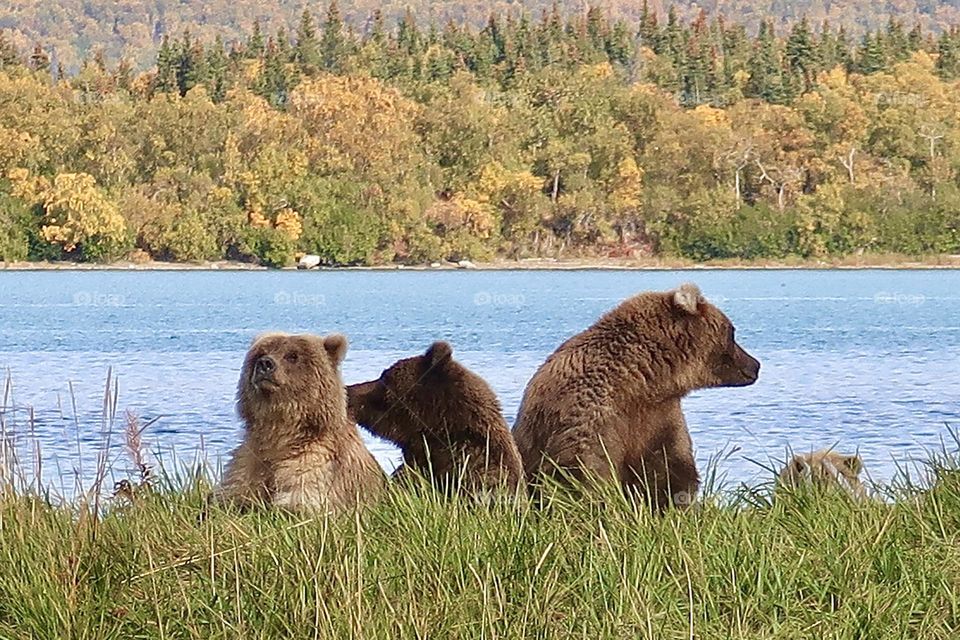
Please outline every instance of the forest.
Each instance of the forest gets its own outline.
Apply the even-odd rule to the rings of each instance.
[[[290,28],[255,20],[242,39],[205,38],[189,29],[161,37],[149,69],[95,47],[71,72],[43,42],[23,48],[15,34],[0,30],[0,259],[12,260],[240,260],[275,266],[289,264],[299,252],[314,253],[332,265],[587,256],[673,256],[692,259],[825,258],[863,253],[960,254],[960,28],[889,19],[876,29],[858,30],[801,15],[786,28],[778,18],[738,22],[702,11],[693,16],[644,2],[631,17],[598,7],[568,14],[557,3],[537,13],[496,13],[479,22],[415,18],[374,10],[358,29],[333,2],[315,14],[305,9]]]
[[[6,29],[12,42],[22,50],[28,50],[38,43],[44,44],[55,64],[61,64],[73,74],[85,60],[100,51],[112,62],[125,58],[141,71],[151,66],[164,34],[179,34],[188,27],[199,39],[211,42],[218,36],[228,43],[245,40],[256,21],[271,34],[281,28],[293,32],[305,8],[320,16],[326,8],[326,0],[277,0],[268,3],[252,0],[63,0],[53,4],[33,0],[0,0],[0,29]],[[662,17],[672,8],[685,23],[694,20],[701,10],[746,27],[753,34],[764,20],[772,20],[777,30],[788,28],[805,16],[815,25],[826,21],[855,35],[885,27],[891,18],[935,32],[945,31],[960,21],[960,0],[650,0],[648,8]],[[423,22],[452,23],[481,28],[491,16],[522,11],[534,17],[552,9],[554,2],[562,15],[573,15],[584,11],[588,3],[571,0],[498,0],[483,2],[456,0],[388,1],[353,0],[340,6],[347,28],[361,34],[370,28],[372,14],[378,10],[391,25],[409,12]],[[636,23],[642,18],[642,2],[634,0],[606,0],[597,6],[611,19]]]

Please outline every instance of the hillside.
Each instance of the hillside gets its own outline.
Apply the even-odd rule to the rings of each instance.
[[[258,20],[270,34],[282,27],[292,31],[304,7],[319,16],[326,10],[326,1],[278,0],[268,3],[251,0],[63,0],[57,3],[42,3],[31,0],[0,0],[0,28],[23,51],[39,43],[68,71],[75,71],[84,58],[101,48],[109,61],[127,57],[138,69],[151,66],[163,34],[180,35],[185,28],[206,41],[218,35],[228,43],[242,38]],[[960,0],[905,0],[881,2],[866,0],[702,0],[679,0],[674,4],[681,19],[692,20],[701,9],[745,25],[753,33],[763,17],[773,18],[781,28],[805,14],[813,25],[828,19],[834,27],[842,26],[852,34],[883,27],[892,16],[911,25],[917,21],[927,30],[937,31],[960,22]],[[363,31],[374,11],[380,9],[388,24],[397,21],[409,7],[419,23],[431,21],[481,25],[491,12],[502,14],[523,8],[533,16],[551,8],[552,0],[522,0],[518,2],[462,0],[402,1],[349,0],[341,3],[341,11],[352,28]],[[611,0],[599,3],[612,17],[637,22],[643,4],[636,0]],[[584,10],[585,3],[572,0],[559,0],[558,9],[566,15]],[[660,0],[651,0],[649,5],[663,16],[670,3]]]

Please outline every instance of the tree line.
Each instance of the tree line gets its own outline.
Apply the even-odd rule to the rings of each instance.
[[[151,67],[164,34],[179,34],[188,26],[198,38],[211,43],[217,35],[229,42],[244,40],[256,20],[271,34],[282,27],[292,33],[304,7],[321,14],[325,6],[316,0],[264,2],[251,0],[58,0],[55,12],[45,3],[19,0],[0,0],[0,28],[6,28],[13,43],[26,52],[40,41],[50,54],[54,65],[62,64],[67,71],[74,74],[85,60],[99,52],[112,63],[125,57],[138,71]],[[841,0],[650,0],[649,9],[664,17],[670,5],[681,21],[691,22],[702,9],[745,27],[751,33],[756,33],[761,21],[772,20],[778,30],[788,29],[804,15],[817,26],[825,20],[859,38],[864,30],[876,31],[893,18],[939,33],[960,21],[960,0]],[[584,11],[584,3],[573,0],[491,0],[483,3],[458,0],[399,1],[389,0],[351,0],[341,6],[348,27],[364,33],[372,13],[378,9],[391,25],[409,11],[418,16],[429,16],[440,24],[448,22],[482,28],[491,14],[503,15],[511,11],[524,11],[535,17],[557,5],[561,14],[568,15]],[[642,3],[636,0],[605,0],[604,11],[613,19],[636,23],[641,17]]]
[[[960,80],[960,29],[932,32],[891,19],[883,28],[855,37],[827,22],[814,25],[803,16],[782,33],[767,19],[755,31],[701,11],[691,21],[642,3],[636,20],[617,19],[597,8],[566,16],[555,4],[536,17],[507,13],[489,17],[482,26],[417,21],[409,11],[393,22],[375,10],[361,33],[351,28],[334,1],[319,18],[304,10],[295,28],[267,33],[258,22],[241,42],[205,41],[188,32],[162,39],[153,69],[140,73],[132,63],[94,54],[75,75],[63,72],[41,45],[22,52],[0,31],[0,258],[110,260],[126,255],[180,261],[231,258],[281,266],[300,252],[317,253],[328,264],[360,264],[492,257],[670,255],[700,259],[838,256],[854,252],[960,253]]]

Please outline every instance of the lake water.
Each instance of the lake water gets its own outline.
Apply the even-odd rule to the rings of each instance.
[[[118,414],[129,408],[153,423],[142,436],[152,452],[166,460],[191,460],[199,450],[216,470],[241,435],[233,400],[242,357],[253,336],[265,330],[348,334],[351,346],[342,371],[347,383],[373,378],[396,359],[423,351],[436,338],[451,341],[458,359],[488,380],[500,397],[509,423],[513,422],[525,384],[543,359],[568,337],[589,325],[602,313],[638,291],[668,289],[688,280],[695,283],[734,320],[740,343],[764,364],[758,384],[748,388],[697,391],[683,403],[701,465],[723,450],[730,453],[718,466],[730,482],[761,482],[771,477],[761,465],[784,459],[788,447],[797,451],[828,446],[861,453],[873,480],[889,479],[897,462],[922,458],[929,449],[956,448],[945,425],[960,426],[960,271],[693,271],[219,272],[0,272],[0,367],[9,372],[9,387],[3,397],[3,425],[7,444],[33,470],[39,454],[42,482],[70,495],[78,477],[88,484],[104,443],[103,396],[108,369],[119,381]],[[116,428],[110,439],[111,482],[131,468]],[[398,462],[396,449],[368,438],[369,447],[388,470]]]

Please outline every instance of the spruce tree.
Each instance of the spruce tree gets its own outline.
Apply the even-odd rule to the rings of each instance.
[[[162,40],[157,57],[157,73],[155,83],[155,90],[164,93],[169,93],[178,90],[177,81],[177,69],[179,61],[179,57],[170,42],[169,37],[165,35]]]
[[[383,46],[386,42],[386,33],[382,11],[379,8],[374,10],[370,23],[368,39],[379,46]]]
[[[938,41],[938,50],[937,69],[940,76],[945,80],[952,80],[960,77],[960,29],[954,27],[949,31],[941,34]]]
[[[878,33],[874,34],[867,33],[863,37],[856,58],[855,67],[858,72],[866,75],[878,72],[887,68],[887,53],[885,48],[882,34]]]
[[[640,41],[640,45],[654,49],[658,40],[659,32],[657,17],[656,12],[650,9],[648,0],[643,0],[640,16],[640,21],[638,35]]]
[[[847,34],[845,27],[841,26],[836,37],[836,51],[838,62],[847,69],[851,69],[853,62],[850,40]]]
[[[177,49],[176,80],[177,89],[182,97],[195,86],[203,82],[205,78],[205,63],[203,47],[199,42],[193,43],[189,31],[185,31]]]
[[[907,35],[901,22],[890,16],[886,29],[886,32],[883,38],[887,55],[895,61],[901,61],[905,60],[909,57],[910,47]]]
[[[306,74],[312,74],[319,70],[321,63],[319,51],[319,44],[312,14],[305,8],[301,15],[296,34],[296,43],[294,47],[294,58]]]
[[[215,38],[213,45],[209,48],[206,54],[206,59],[207,77],[206,82],[212,99],[216,102],[220,102],[225,98],[228,85],[227,73],[229,67],[229,63],[222,38],[218,34]]]
[[[414,55],[420,52],[420,36],[419,31],[412,13],[408,7],[398,24],[397,35],[397,46],[408,55]]]
[[[619,19],[614,25],[608,36],[606,43],[606,49],[607,55],[611,62],[621,65],[628,65],[633,57],[633,44],[629,29],[626,23]]]
[[[924,42],[924,38],[922,28],[920,24],[916,23],[907,36],[908,47],[911,52],[915,52],[921,50]]]
[[[263,55],[265,47],[265,40],[259,20],[255,20],[253,24],[253,29],[250,37],[247,42],[245,49],[245,54],[248,58],[255,59]]]
[[[761,99],[771,103],[781,104],[785,102],[787,97],[783,81],[781,64],[773,27],[771,22],[765,20],[761,23],[753,54],[748,62],[747,68],[749,78],[746,89],[746,96]]]
[[[263,59],[263,65],[257,85],[257,93],[266,99],[272,106],[282,109],[286,107],[290,88],[290,83],[287,76],[286,65],[274,41],[271,37],[266,44]]]
[[[818,54],[807,18],[803,16],[801,20],[793,26],[785,46],[785,59],[788,71],[794,77],[793,82],[798,84],[799,92],[806,92],[811,90],[819,67]]]
[[[344,32],[344,23],[337,4],[336,0],[331,0],[326,13],[319,45],[320,60],[323,69],[333,72],[339,72],[343,70],[348,52],[347,42]]]

